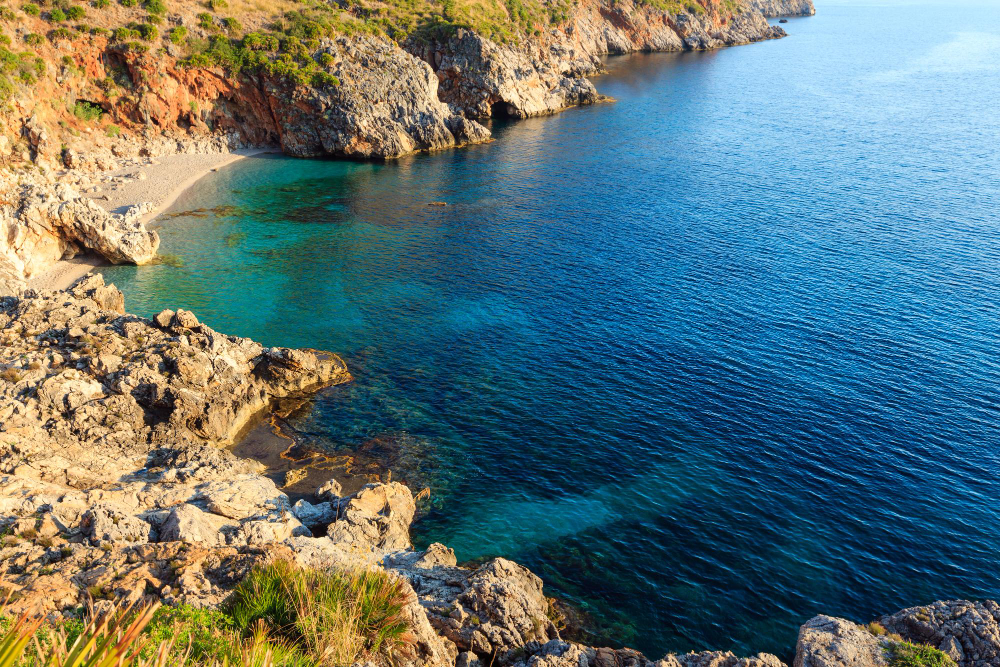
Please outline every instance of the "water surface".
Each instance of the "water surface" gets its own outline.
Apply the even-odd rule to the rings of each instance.
[[[651,654],[707,648],[788,653],[799,624],[820,611],[862,620],[906,606],[949,597],[998,597],[1000,552],[1000,215],[1000,4],[981,2],[821,1],[817,17],[791,20],[788,39],[704,54],[644,55],[613,59],[596,86],[618,102],[498,127],[494,143],[382,165],[254,157],[207,178],[178,201],[173,211],[212,210],[173,218],[162,226],[163,248],[184,264],[105,269],[135,312],[187,307],[215,328],[276,345],[317,347],[343,352],[357,381],[328,391],[295,423],[315,445],[338,451],[365,448],[387,458],[412,485],[431,487],[432,503],[415,529],[416,542],[443,541],[468,560],[503,554],[543,575],[548,589],[590,613],[600,640],[635,646]]]

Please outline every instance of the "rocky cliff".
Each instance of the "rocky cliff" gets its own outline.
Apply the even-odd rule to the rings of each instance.
[[[635,51],[708,49],[780,37],[785,31],[766,22],[767,15],[813,12],[811,0],[665,0],[657,3],[637,0],[524,0],[517,13],[502,3],[479,15],[451,16],[453,4],[427,5],[416,20],[409,5],[395,7],[395,13],[322,4],[304,10],[278,3],[234,16],[213,15],[191,0],[121,0],[120,5],[106,0],[88,5],[47,6],[30,1],[16,9],[0,6],[0,283],[0,293],[10,293],[58,259],[89,250],[113,262],[146,263],[154,258],[159,240],[139,223],[144,209],[107,213],[80,196],[80,190],[129,159],[189,151],[226,151],[249,146],[277,146],[290,155],[381,159],[489,140],[488,120],[495,117],[529,117],[603,99],[586,76],[602,69],[602,55]]]
[[[766,22],[766,15],[812,12],[812,0],[706,0],[684,3],[648,4],[634,0],[580,0],[558,15],[517,23],[513,15],[506,18],[514,32],[502,42],[455,22],[435,31],[417,29],[397,42],[375,25],[330,9],[326,17],[290,12],[255,17],[262,27],[252,31],[230,16],[221,21],[185,0],[163,6],[164,14],[149,13],[132,2],[104,13],[90,9],[86,24],[68,27],[41,10],[20,14],[6,8],[7,24],[2,33],[6,63],[2,76],[8,130],[0,142],[0,158],[20,163],[27,159],[51,168],[73,155],[86,156],[90,149],[157,134],[181,139],[235,134],[246,145],[279,145],[287,154],[381,158],[487,140],[490,131],[478,122],[497,115],[530,116],[601,99],[585,75],[601,69],[600,56],[633,51],[708,49],[780,37],[785,31]]]

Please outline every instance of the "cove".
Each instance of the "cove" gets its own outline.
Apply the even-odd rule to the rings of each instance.
[[[821,3],[816,17],[790,20],[786,39],[708,53],[638,55],[613,59],[595,85],[618,101],[501,126],[490,144],[381,164],[251,157],[206,179],[179,199],[159,229],[167,264],[101,270],[125,292],[128,311],[148,316],[166,307],[190,309],[213,328],[270,344],[332,350],[344,355],[356,382],[324,392],[294,423],[311,446],[338,452],[361,450],[390,462],[395,475],[433,495],[413,538],[446,543],[463,561],[503,554],[542,575],[548,591],[580,607],[604,642],[631,645],[648,653],[710,649],[788,654],[799,624],[818,612],[858,619],[937,599],[996,597],[1000,592],[1000,426],[1000,184],[1000,7],[996,3],[840,0]]]

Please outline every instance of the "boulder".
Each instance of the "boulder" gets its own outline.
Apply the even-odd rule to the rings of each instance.
[[[337,515],[337,509],[328,502],[321,502],[315,505],[311,504],[304,500],[298,500],[292,508],[292,512],[298,520],[302,522],[306,527],[312,528],[328,524],[336,519]]]
[[[906,640],[935,647],[947,654],[962,667],[1000,665],[1000,604],[992,600],[977,602],[961,600],[936,601],[930,605],[908,608],[880,619],[880,623],[890,632],[898,633]]]
[[[318,487],[314,495],[317,500],[330,502],[338,500],[341,496],[342,492],[342,486],[340,482],[334,478],[332,478]]]
[[[793,667],[879,667],[887,664],[884,648],[885,640],[874,634],[864,627],[844,619],[821,615],[811,619],[800,628]]]
[[[164,542],[179,541],[204,545],[223,545],[227,542],[221,529],[228,524],[225,518],[205,512],[192,504],[182,504],[173,508],[160,529],[160,541]]]
[[[406,486],[396,482],[368,484],[355,494],[340,500],[337,511],[337,520],[329,524],[327,534],[333,542],[349,545],[362,551],[376,551],[384,553],[405,549],[410,546],[409,530],[416,508],[412,494]]]

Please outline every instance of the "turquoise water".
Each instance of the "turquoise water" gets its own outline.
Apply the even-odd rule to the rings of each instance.
[[[357,376],[353,385],[327,390],[296,424],[314,445],[336,450],[364,449],[391,462],[398,475],[433,491],[431,507],[415,528],[417,542],[447,542],[466,560],[501,554],[524,562],[545,578],[548,589],[589,612],[599,640],[636,646],[652,655],[697,648],[788,652],[799,624],[819,611],[860,619],[943,597],[997,597],[1000,556],[1000,180],[1000,3],[830,1],[812,18],[791,20],[788,39],[704,54],[646,55],[613,59],[597,87],[618,102],[498,127],[494,143],[381,165],[254,157],[210,177],[177,201],[174,212],[231,205],[164,221],[162,248],[184,264],[105,269],[135,312],[186,307],[218,329],[278,345],[318,347],[342,352]]]

